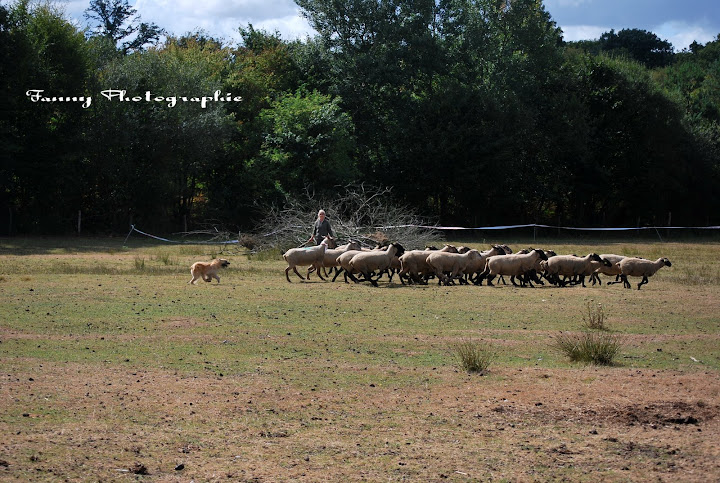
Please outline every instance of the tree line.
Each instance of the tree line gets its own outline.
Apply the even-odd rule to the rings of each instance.
[[[0,9],[0,233],[68,233],[77,229],[79,214],[86,232],[125,233],[131,223],[153,231],[186,231],[210,220],[244,230],[262,229],[268,207],[279,207],[303,193],[332,196],[352,182],[391,188],[397,202],[443,224],[478,226],[493,224],[540,223],[582,226],[701,225],[720,224],[720,38],[679,52],[651,32],[635,29],[607,32],[595,41],[567,42],[542,3],[534,0],[352,0],[295,0],[318,35],[292,42],[249,25],[239,27],[241,42],[231,44],[199,31],[178,36],[141,21],[126,0],[93,0],[86,16],[93,27],[81,31],[56,4],[20,0]],[[191,98],[217,94],[243,97],[241,102],[193,102]],[[110,100],[100,93],[109,89],[124,90],[133,101]],[[52,97],[91,97],[90,106],[71,100],[50,101]],[[27,92],[41,89],[47,101],[32,102]],[[187,97],[170,107],[167,97]]]

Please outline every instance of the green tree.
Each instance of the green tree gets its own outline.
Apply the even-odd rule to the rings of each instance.
[[[267,167],[267,174],[273,173],[275,187],[284,194],[291,192],[298,193],[308,187],[320,193],[329,191],[340,185],[355,181],[355,172],[353,162],[353,126],[350,117],[339,108],[339,100],[314,92],[309,93],[301,91],[287,95],[279,99],[268,109],[263,110],[260,114],[260,120],[265,127],[265,137],[261,152],[262,164]]]
[[[101,96],[93,109],[89,129],[92,142],[89,156],[93,169],[95,184],[90,192],[97,210],[112,214],[113,228],[127,227],[128,221],[154,229],[179,229],[192,222],[195,216],[202,219],[207,190],[208,172],[222,153],[231,131],[232,121],[221,102],[209,101],[205,107],[192,99],[212,95],[217,90],[222,91],[222,79],[229,52],[212,45],[201,45],[187,39],[179,42],[171,37],[164,48],[130,54],[108,65],[101,74],[101,85],[123,88],[126,98],[139,97],[139,101],[108,100]]]
[[[0,64],[3,105],[0,127],[3,141],[0,145],[0,190],[1,216],[13,214],[14,228],[20,231],[40,231],[69,230],[78,210],[83,207],[87,167],[83,159],[82,149],[84,137],[82,123],[85,112],[81,102],[32,102],[26,94],[31,89],[42,90],[43,97],[81,97],[85,95],[90,62],[83,34],[74,26],[63,18],[62,12],[49,4],[38,4],[25,0],[0,9],[0,34],[4,37],[0,51]]]
[[[604,33],[599,37],[599,46],[602,51],[615,54],[627,55],[629,58],[641,63],[650,68],[662,67],[670,64],[673,60],[673,48],[671,43],[666,40],[662,40],[655,34],[646,30],[636,29],[623,29],[616,33],[613,29]]]
[[[157,44],[165,31],[153,23],[140,22],[140,18],[137,14],[137,10],[129,5],[128,0],[91,0],[89,8],[85,12],[85,19],[95,22],[95,31],[96,35],[106,38],[114,45],[119,45],[123,53],[141,50],[148,44]],[[129,39],[122,42],[123,39]]]
[[[234,121],[234,129],[221,157],[217,158],[209,171],[208,190],[208,216],[230,221],[248,230],[265,215],[268,204],[282,203],[282,195],[275,187],[274,176],[265,171],[267,167],[260,161],[266,126],[259,118],[261,112],[270,108],[275,101],[298,88],[301,75],[295,63],[291,52],[295,45],[282,40],[279,34],[257,30],[251,25],[239,29],[243,42],[230,50],[226,73],[223,77],[224,91],[242,94],[243,102],[226,106]]]

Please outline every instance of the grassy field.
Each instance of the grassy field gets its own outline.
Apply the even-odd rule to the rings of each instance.
[[[200,245],[168,246],[131,239],[128,248],[118,239],[0,239],[0,480],[288,481],[355,480],[464,481],[490,480],[719,481],[720,471],[720,243],[541,243],[559,253],[614,253],[672,260],[673,266],[661,269],[641,291],[612,286],[520,289],[509,286],[407,286],[382,280],[378,289],[365,284],[285,281],[284,262]],[[575,364],[553,347],[559,333],[582,332],[589,305],[601,304],[611,331],[623,344],[614,366],[606,367]],[[465,340],[490,346],[496,356],[484,376],[461,370],[452,348]],[[190,263],[221,255],[231,261],[219,284],[188,285]]]

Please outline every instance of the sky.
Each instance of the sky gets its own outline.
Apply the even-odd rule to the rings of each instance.
[[[602,33],[612,29],[635,28],[652,31],[662,39],[670,41],[677,52],[687,47],[694,41],[704,44],[715,39],[720,33],[720,0],[544,0],[545,8],[563,31],[565,40],[597,39]],[[238,27],[252,24],[255,29],[271,32],[279,31],[284,40],[302,39],[312,35],[313,31],[293,0],[130,0],[130,4],[136,8],[143,21],[156,23],[167,31],[179,35],[201,29],[210,35],[231,42],[239,40]],[[66,0],[59,3],[64,3],[67,16],[84,25],[83,12],[89,5],[89,0]]]

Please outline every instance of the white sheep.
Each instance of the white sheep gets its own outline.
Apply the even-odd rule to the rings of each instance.
[[[599,277],[600,274],[609,275],[615,275],[616,278],[614,282],[607,282],[608,285],[620,282],[619,277],[622,274],[618,264],[626,257],[621,255],[609,254],[599,254],[601,258],[610,262],[610,266],[603,264],[599,266],[591,276],[591,280],[595,285],[595,282],[602,283]]]
[[[427,256],[426,262],[432,269],[440,281],[448,285],[453,279],[458,278],[461,283],[468,284],[461,276],[468,272],[469,267],[475,268],[474,262],[479,260],[483,257],[477,249],[472,249],[465,253],[461,253],[434,252]],[[445,273],[450,273],[449,278]]]
[[[353,273],[355,273],[353,268],[350,266],[350,262],[353,257],[359,253],[368,252],[369,250],[358,249],[360,250],[349,250],[343,253],[337,257],[338,268],[332,280],[334,282],[341,272],[343,274],[345,283],[349,283],[348,280],[348,276],[356,283],[360,282],[354,277]]]
[[[402,284],[405,279],[414,283],[426,285],[429,277],[432,276],[433,271],[431,267],[427,264],[426,260],[430,253],[438,252],[458,253],[458,249],[452,245],[446,245],[440,250],[433,246],[426,247],[425,250],[414,250],[406,251],[397,259],[400,261],[401,267],[399,274]]]
[[[492,279],[498,275],[507,275],[511,277],[511,281],[516,287],[515,277],[519,278],[529,271],[534,269],[538,259],[547,260],[545,253],[541,250],[536,249],[527,254],[518,254],[500,255],[492,256],[487,259],[485,271],[480,275],[483,278],[487,277],[489,286],[492,286]],[[530,287],[534,286],[529,281]]]
[[[561,255],[548,258],[546,270],[548,277],[554,278],[555,282],[560,286],[564,286],[568,283],[560,280],[559,276],[570,277],[579,276],[581,285],[585,287],[584,281],[586,274],[590,275],[594,272],[596,267],[593,267],[592,262],[595,262],[609,266],[609,262],[604,261],[601,257],[593,252],[584,257],[579,257],[572,255]]]
[[[402,282],[405,277],[415,283],[422,284],[427,284],[427,281],[422,279],[431,272],[431,267],[426,263],[427,258],[432,252],[426,249],[427,250],[415,250],[407,251],[401,256],[399,258],[401,265],[400,277]]]
[[[626,257],[618,264],[621,271],[621,277],[624,287],[631,288],[631,285],[626,278],[629,276],[643,277],[641,281],[638,285],[638,290],[640,290],[641,286],[648,283],[648,277],[654,275],[658,270],[664,266],[673,266],[668,258],[660,258],[655,261],[632,257]]]
[[[340,266],[337,260],[339,256],[348,251],[352,250],[357,251],[361,250],[361,246],[359,242],[355,241],[352,241],[344,245],[339,246],[333,249],[328,248],[325,252],[323,262],[323,268],[326,278],[328,275],[325,269],[330,268],[336,268]]]
[[[287,281],[291,282],[289,275],[290,268],[303,280],[305,279],[297,270],[297,266],[309,266],[307,275],[309,278],[310,270],[313,268],[318,271],[318,276],[323,280],[325,280],[319,271],[322,266],[327,245],[324,241],[318,246],[302,248],[294,248],[290,249],[284,253],[283,257],[289,265],[285,270]]]
[[[393,258],[401,256],[404,252],[404,248],[398,243],[393,243],[388,246],[386,250],[375,250],[367,252],[361,252],[352,257],[349,262],[349,267],[355,272],[363,274],[365,280],[371,282],[372,285],[377,286],[377,280],[372,280],[372,274],[377,271],[381,272],[391,267]]]
[[[465,272],[466,277],[476,285],[481,285],[482,281],[480,274],[484,271],[487,259],[492,256],[505,255],[509,253],[512,253],[506,245],[501,246],[499,245],[493,245],[489,250],[481,251],[480,254],[480,258],[470,261]]]

